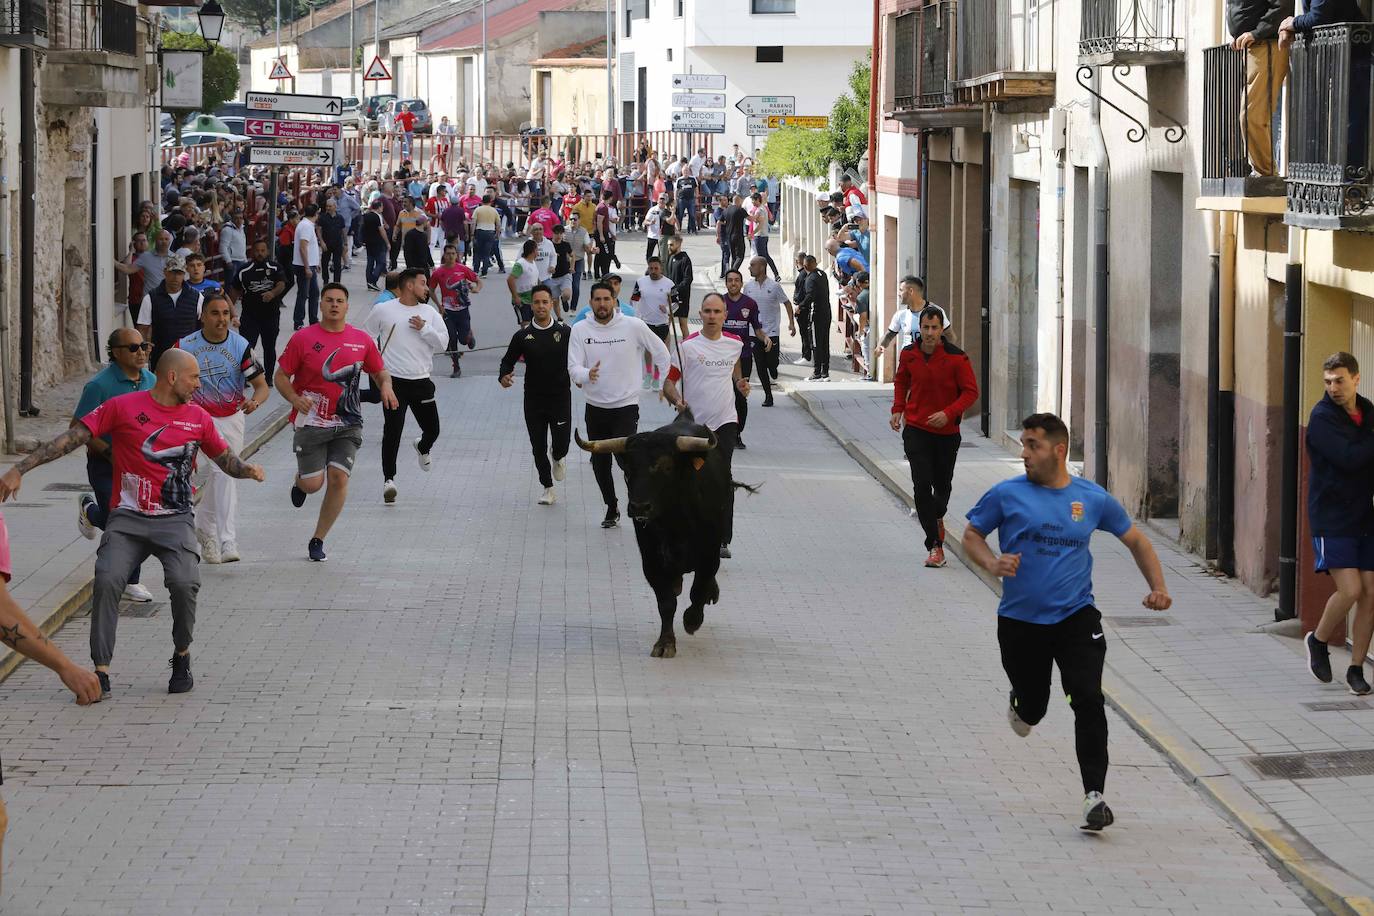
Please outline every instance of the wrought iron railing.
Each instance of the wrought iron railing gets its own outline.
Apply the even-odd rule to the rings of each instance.
[[[921,109],[945,107],[954,102],[950,80],[950,55],[955,24],[956,0],[938,0],[930,5],[911,10],[895,17],[894,66],[894,108],[899,109]]]
[[[46,45],[48,32],[48,9],[46,0],[0,0],[0,46],[34,46],[41,47]]]
[[[1367,23],[1347,23],[1317,27],[1296,39],[1291,51],[1286,220],[1291,224],[1322,228],[1339,228],[1360,217],[1374,223],[1374,160],[1371,156],[1371,106],[1374,102],[1374,87],[1371,83],[1371,46],[1374,42],[1374,27]]]
[[[974,79],[993,73],[1015,71],[1046,71],[1054,69],[1052,45],[1042,47],[1040,31],[1041,14],[1051,15],[1052,0],[961,0],[957,13],[957,59],[955,79],[960,81]]]
[[[899,110],[915,108],[918,92],[917,62],[920,10],[911,10],[894,17],[894,39],[893,52],[894,74],[894,107]]]
[[[1201,169],[1204,195],[1221,195],[1226,193],[1225,183],[1226,179],[1243,179],[1249,172],[1244,135],[1241,128],[1245,97],[1245,55],[1227,44],[1204,49],[1203,106],[1203,151]]]
[[[51,25],[51,47],[56,50],[105,51],[133,56],[137,54],[138,21],[136,7],[118,0],[65,0],[50,9]]]
[[[1184,51],[1184,23],[1179,0],[1082,0],[1079,51],[1081,55],[1168,53]]]

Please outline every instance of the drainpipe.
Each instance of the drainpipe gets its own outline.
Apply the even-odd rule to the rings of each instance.
[[[1218,344],[1219,352],[1218,479],[1218,567],[1228,576],[1235,576],[1235,289],[1235,272],[1237,245],[1237,214],[1221,213],[1220,306]]]
[[[88,249],[90,262],[89,279],[90,313],[90,328],[89,353],[92,360],[97,361],[100,350],[99,343],[99,303],[98,292],[99,288],[98,227],[98,199],[97,190],[100,186],[99,161],[99,129],[98,124],[93,117],[90,150],[90,182],[88,228]]]
[[[1305,238],[1303,230],[1292,227],[1289,231],[1288,258],[1285,276],[1285,309],[1284,313],[1282,463],[1280,518],[1281,537],[1280,550],[1279,606],[1275,612],[1276,622],[1296,617],[1298,499],[1299,479],[1299,411],[1302,332],[1303,256]]]
[[[35,257],[36,219],[35,205],[37,152],[35,87],[36,69],[33,49],[23,48],[20,52],[20,195],[21,201],[20,238],[26,242],[21,245],[19,302],[20,312],[20,416],[37,416],[37,410],[33,404],[33,364]]]
[[[1101,120],[1101,69],[1095,68],[1089,109],[1092,123],[1096,163],[1094,168],[1092,193],[1094,214],[1094,296],[1093,313],[1094,335],[1094,394],[1095,398],[1093,446],[1093,480],[1105,489],[1108,485],[1109,407],[1109,307],[1110,303],[1108,222],[1110,214],[1109,179],[1110,163]]]
[[[877,193],[876,185],[878,172],[877,109],[881,102],[879,91],[879,75],[881,59],[882,12],[880,0],[874,0],[873,9],[872,51],[870,57],[870,97],[868,127],[869,172],[868,176],[870,197]]]
[[[11,331],[9,320],[11,261],[12,253],[10,241],[9,218],[10,185],[7,162],[7,134],[2,116],[0,116],[0,397],[3,401],[3,414],[5,433],[5,450],[7,454],[15,454],[15,438],[13,404],[11,394]]]
[[[928,254],[929,216],[928,184],[929,174],[929,132],[924,129],[920,131],[919,150],[920,197],[918,202],[920,235],[918,252],[918,274],[924,283],[928,275]]]
[[[981,209],[982,227],[981,250],[981,317],[980,360],[981,433],[985,437],[990,437],[991,418],[990,401],[991,324],[990,304],[991,272],[990,263],[992,228],[991,221],[992,160],[991,105],[985,104],[983,108],[982,155],[982,189]]]
[[[1065,372],[1064,348],[1066,338],[1065,317],[1064,270],[1066,169],[1067,140],[1065,136],[1056,156],[1056,226],[1057,244],[1054,262],[1056,298],[1056,365],[1055,414],[1062,418],[1064,413]],[[1067,132],[1067,112],[1064,112],[1063,122]]]

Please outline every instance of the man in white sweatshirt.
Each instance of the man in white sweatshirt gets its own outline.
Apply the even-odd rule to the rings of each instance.
[[[364,323],[364,329],[375,338],[392,381],[397,407],[384,407],[384,424],[382,448],[383,490],[384,503],[393,504],[396,497],[397,456],[408,408],[420,425],[421,435],[412,442],[421,469],[428,472],[431,467],[431,449],[440,432],[440,423],[431,374],[434,354],[446,348],[446,332],[438,312],[428,304],[430,294],[424,270],[409,267],[400,273],[397,298],[375,304]]]
[[[603,281],[592,285],[590,296],[591,315],[574,324],[570,334],[568,368],[572,381],[584,390],[586,399],[585,422],[588,439],[608,439],[630,436],[637,432],[639,404],[646,353],[653,363],[656,377],[663,377],[669,369],[669,355],[666,345],[642,320],[622,314],[618,308],[611,286]],[[616,528],[620,516],[611,467],[611,455],[592,454],[591,465],[607,509],[602,528]],[[624,471],[623,457],[616,455],[616,461]]]

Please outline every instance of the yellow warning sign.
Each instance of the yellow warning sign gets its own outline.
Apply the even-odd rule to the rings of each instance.
[[[796,127],[812,129],[822,129],[828,126],[828,116],[805,116],[785,115],[779,116],[775,115],[767,117],[767,128],[772,129],[787,127]]]

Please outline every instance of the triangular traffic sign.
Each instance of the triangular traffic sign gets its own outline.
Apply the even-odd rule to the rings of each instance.
[[[369,65],[363,77],[364,81],[373,81],[390,80],[392,77],[379,55],[374,57],[372,61]]]
[[[269,76],[269,80],[281,80],[292,79],[292,76],[286,66],[284,59],[278,58],[274,63],[273,67]]]

